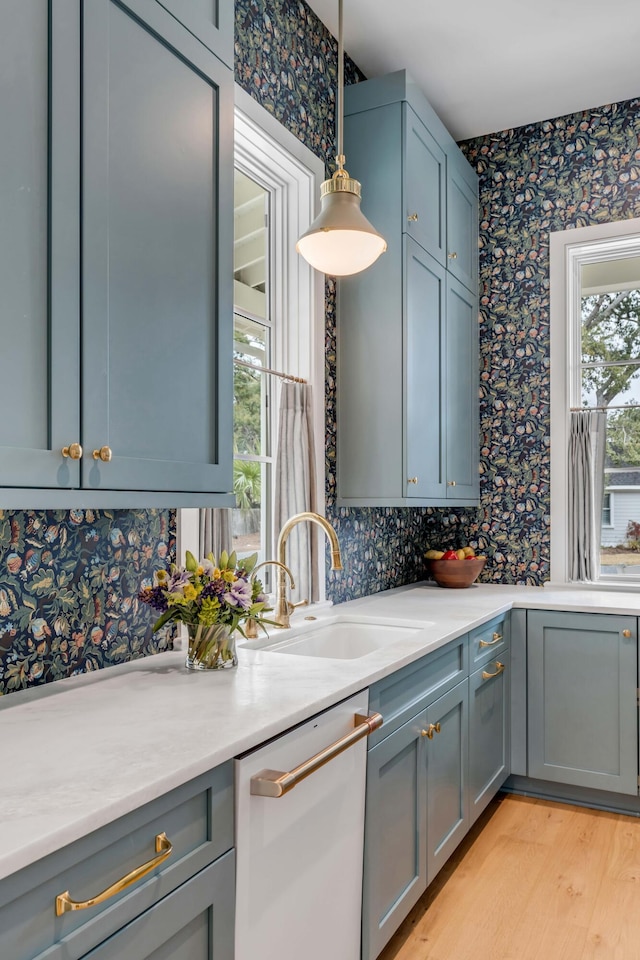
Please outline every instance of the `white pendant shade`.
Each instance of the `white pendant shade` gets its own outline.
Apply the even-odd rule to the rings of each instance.
[[[298,241],[296,249],[313,268],[332,276],[345,276],[357,273],[372,265],[387,248],[386,242],[361,212],[359,195],[354,192],[341,191],[322,196],[320,214]]]

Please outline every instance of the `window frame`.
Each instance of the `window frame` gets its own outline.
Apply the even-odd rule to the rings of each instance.
[[[296,239],[307,229],[318,213],[320,186],[326,176],[323,162],[260,104],[236,84],[235,88],[234,165],[269,190],[271,195],[270,215],[275,269],[282,272],[281,282],[274,284],[271,293],[271,316],[280,333],[274,340],[272,356],[275,369],[301,377],[313,385],[313,428],[316,459],[316,500],[318,513],[325,513],[325,353],[324,340],[325,296],[324,275],[317,273],[295,251]],[[198,509],[178,510],[178,557],[183,556],[186,549],[198,553],[199,528]],[[321,602],[326,598],[325,569],[325,538],[319,541],[318,559]],[[272,398],[275,409],[279,407],[279,381],[275,378]]]
[[[550,473],[550,533],[551,541],[549,586],[564,585],[594,589],[594,582],[582,583],[570,580],[567,519],[569,503],[569,477],[567,457],[572,397],[579,396],[579,364],[571,364],[571,358],[579,356],[580,328],[570,320],[580,315],[581,282],[580,269],[583,263],[611,259],[613,252],[618,256],[640,256],[640,217],[626,220],[554,232],[550,233]],[[631,586],[640,587],[640,581],[621,577],[596,580],[598,589],[627,589]]]
[[[614,509],[613,490],[605,488],[603,496],[603,504],[602,515],[604,516],[605,511],[608,510],[609,516],[609,522],[607,523],[601,522],[601,527],[608,529],[612,529],[615,527],[614,516]],[[608,496],[608,506],[605,506],[605,501]]]

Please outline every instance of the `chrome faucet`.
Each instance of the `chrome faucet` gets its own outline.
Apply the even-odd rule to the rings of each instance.
[[[277,560],[266,560],[257,565],[254,569],[251,575],[251,580],[253,581],[259,569],[268,565],[274,565],[278,567],[282,573],[283,577],[289,575],[291,589],[295,589],[295,584],[292,572],[285,564]],[[258,622],[252,617],[247,619],[245,627],[245,635],[247,639],[256,639],[258,636]]]
[[[277,543],[277,553],[279,570],[278,575],[275,610],[273,616],[273,620],[280,628],[288,628],[290,624],[290,616],[296,606],[308,603],[307,599],[301,604],[293,604],[287,597],[285,570],[285,550],[288,537],[294,527],[299,523],[305,521],[310,521],[321,527],[325,533],[331,545],[331,570],[343,570],[339,543],[334,529],[325,518],[315,512],[302,512],[288,519],[283,526],[280,532]]]

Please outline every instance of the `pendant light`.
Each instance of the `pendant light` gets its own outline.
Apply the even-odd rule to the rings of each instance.
[[[339,0],[338,48],[337,133],[337,168],[331,179],[323,181],[321,188],[321,211],[307,231],[299,238],[296,249],[313,268],[333,276],[344,276],[358,273],[370,266],[388,248],[385,240],[375,229],[360,210],[361,194],[361,184],[350,176],[344,167],[343,138],[344,61],[343,38],[343,0]]]

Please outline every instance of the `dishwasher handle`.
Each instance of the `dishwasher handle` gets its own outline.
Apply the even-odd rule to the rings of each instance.
[[[288,772],[264,770],[252,777],[250,781],[250,795],[277,798],[282,797],[300,782],[343,752],[355,743],[368,736],[383,724],[383,716],[376,712],[369,716],[358,714],[354,714],[354,729],[350,732]]]

